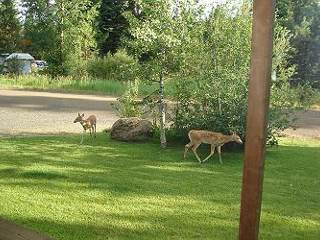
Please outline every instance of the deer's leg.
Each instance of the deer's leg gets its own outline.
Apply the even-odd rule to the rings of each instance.
[[[219,146],[218,145],[217,150],[219,156],[219,160],[220,164],[223,164],[221,156],[221,146]]]
[[[89,129],[90,136],[92,139],[92,130],[94,129],[90,128]]]
[[[201,162],[205,162],[206,161],[214,154],[215,150],[215,145],[211,145],[211,151],[207,158],[206,158]]]
[[[96,124],[94,124],[94,136],[96,139]]]
[[[197,149],[200,145],[200,143],[196,144],[195,143],[192,147],[192,150],[196,157],[199,162],[199,163],[203,163],[202,162],[196,151]]]
[[[192,142],[191,142],[185,145],[184,158],[185,160],[186,156],[186,155],[188,151],[190,148],[191,147],[193,146]]]
[[[87,130],[83,130],[81,137],[80,145],[81,144],[83,143],[83,138],[86,131]]]

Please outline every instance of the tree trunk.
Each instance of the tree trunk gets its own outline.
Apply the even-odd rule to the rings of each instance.
[[[159,92],[160,96],[159,104],[160,118],[160,140],[161,146],[162,148],[166,148],[167,142],[166,143],[165,125],[165,120],[166,116],[164,98],[164,82],[162,73],[161,71],[159,80],[160,86]]]
[[[59,50],[60,64],[62,69],[64,70],[64,65],[65,57],[64,59],[65,39],[65,21],[64,23],[65,17],[65,6],[63,1],[61,1],[59,6],[60,8],[61,15],[59,16],[61,17],[60,20],[59,31],[60,37],[59,41],[60,39],[59,45],[60,43]]]

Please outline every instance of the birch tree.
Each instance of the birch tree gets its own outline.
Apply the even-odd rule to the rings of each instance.
[[[129,24],[132,37],[128,42],[128,49],[141,61],[143,76],[159,84],[159,91],[160,139],[161,147],[165,148],[167,143],[165,129],[166,121],[165,96],[165,83],[173,74],[178,72],[183,68],[184,60],[184,54],[192,40],[193,29],[193,25],[197,23],[197,11],[196,1],[190,0],[170,0],[148,1],[139,0],[136,7],[142,12],[141,17],[137,18],[131,13],[127,13],[127,17]]]

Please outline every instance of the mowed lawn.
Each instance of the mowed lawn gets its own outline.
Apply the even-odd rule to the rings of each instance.
[[[119,239],[237,239],[238,229],[243,153],[239,152],[228,153],[223,151],[224,165],[218,164],[217,154],[206,164],[200,165],[190,152],[186,161],[182,160],[183,146],[173,146],[161,151],[157,143],[131,144],[112,141],[106,134],[100,134],[95,142],[86,139],[85,145],[79,146],[79,136],[47,136],[16,138],[0,138],[0,216],[49,235],[56,239],[78,240]],[[316,140],[295,140],[283,139],[279,147],[268,148],[266,161],[261,228],[261,239],[271,240],[296,239],[320,240],[320,143]],[[202,157],[208,154],[209,146],[200,149]]]

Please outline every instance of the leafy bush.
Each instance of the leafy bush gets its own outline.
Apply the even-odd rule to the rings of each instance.
[[[234,131],[243,136],[245,132],[245,124],[247,108],[247,82],[249,70],[250,56],[251,49],[250,45],[251,23],[251,17],[248,11],[244,8],[233,18],[225,7],[218,7],[210,16],[206,23],[203,34],[206,41],[198,48],[202,58],[197,57],[199,67],[193,67],[199,71],[190,78],[182,79],[177,83],[177,94],[178,104],[176,114],[175,128],[184,136],[191,129],[204,129],[222,132],[226,134]]]
[[[112,55],[110,54],[103,58],[96,58],[87,62],[87,68],[88,74],[92,76],[100,79],[124,81],[130,81],[135,79],[135,76],[138,62],[132,57],[127,54],[125,50],[119,50],[118,52]]]
[[[250,67],[252,18],[249,5],[244,4],[239,12],[231,14],[229,10],[223,6],[213,11],[207,21],[204,33],[205,41],[203,46],[199,46],[202,62],[199,62],[198,73],[190,78],[181,79],[177,84],[177,96],[178,103],[176,111],[175,132],[181,136],[187,136],[187,132],[191,129],[205,129],[224,133],[237,132],[243,139],[245,137],[249,73]],[[293,50],[290,45],[291,34],[284,28],[277,25],[275,29],[274,42],[273,71],[277,77],[272,80],[268,131],[268,143],[276,145],[278,133],[282,130],[289,127],[292,122],[292,111],[296,108],[304,107],[309,102],[312,93],[304,94],[310,88],[306,87],[290,88],[289,79],[294,73],[294,66],[289,66],[288,61]]]
[[[85,60],[78,58],[75,56],[69,56],[65,64],[65,67],[67,76],[70,76],[74,78],[81,79],[86,79],[90,78],[88,70],[88,62],[89,64],[90,60]]]
[[[135,82],[128,82],[128,87],[126,91],[122,96],[118,98],[118,102],[115,104],[113,106],[117,112],[120,117],[140,117],[142,114],[139,104],[138,97],[138,81],[133,81]]]

